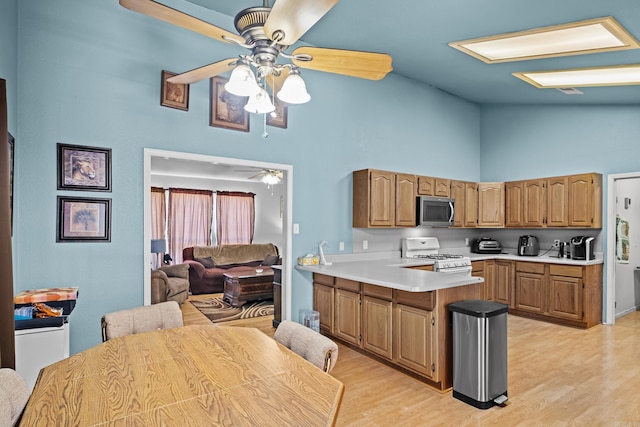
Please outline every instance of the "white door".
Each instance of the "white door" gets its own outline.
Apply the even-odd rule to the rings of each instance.
[[[628,228],[624,226],[618,226],[616,231],[615,284],[615,313],[616,319],[640,308],[640,178],[635,178],[619,179],[615,181],[616,208],[615,212],[617,216],[628,224]],[[626,250],[621,250],[624,245]]]

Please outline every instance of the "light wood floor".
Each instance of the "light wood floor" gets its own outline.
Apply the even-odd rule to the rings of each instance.
[[[345,384],[345,391],[337,422],[337,426],[434,426],[439,425],[494,426],[612,426],[623,427],[640,426],[640,311],[618,319],[615,326],[599,325],[586,331],[513,316],[508,317],[508,406],[479,410],[452,397],[451,392],[441,394],[416,380],[340,345],[338,361],[331,374]],[[257,327],[272,337],[271,318],[262,318],[223,323],[229,325]],[[205,324],[209,321],[188,302],[182,305],[185,324]]]

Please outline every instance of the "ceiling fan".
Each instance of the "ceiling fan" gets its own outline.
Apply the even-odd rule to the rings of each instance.
[[[268,185],[273,185],[278,183],[282,180],[283,176],[283,170],[267,169],[263,169],[258,173],[246,179],[250,180],[254,179],[258,179],[262,182]],[[256,169],[251,169],[249,170],[235,170],[235,172],[254,172]]]
[[[180,74],[167,79],[172,83],[189,84],[234,70],[224,89],[233,94],[250,97],[246,109],[254,113],[267,113],[273,111],[274,106],[265,89],[265,84],[271,87],[272,96],[277,95],[280,100],[288,104],[306,103],[310,98],[300,74],[299,68],[303,68],[373,80],[379,80],[392,70],[392,59],[388,54],[304,46],[296,48],[290,55],[285,51],[297,41],[336,4],[339,0],[276,0],[273,6],[269,7],[269,0],[263,0],[263,6],[244,9],[235,16],[234,24],[238,35],[152,0],[119,0],[121,5],[129,9],[205,35],[222,42],[234,44],[250,50],[249,54],[241,55],[237,58],[228,58]],[[292,63],[278,63],[280,57],[288,59]]]

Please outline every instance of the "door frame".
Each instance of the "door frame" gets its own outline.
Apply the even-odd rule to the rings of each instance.
[[[615,272],[615,258],[616,244],[615,240],[616,234],[616,199],[616,180],[640,178],[640,172],[630,172],[632,173],[614,174],[608,175],[607,192],[607,207],[606,268],[606,284],[605,301],[606,315],[603,323],[610,325],[615,325],[615,293],[616,289]]]
[[[292,246],[292,221],[293,165],[271,163],[244,159],[219,157],[202,154],[178,152],[148,148],[144,148],[143,161],[143,205],[144,225],[143,229],[144,265],[151,266],[151,252],[150,248],[151,236],[151,157],[162,157],[230,165],[242,167],[250,167],[264,169],[277,169],[283,171],[283,222],[284,244],[281,249],[282,267],[282,288],[281,292],[282,316],[284,320],[291,320]],[[151,268],[145,268],[143,281],[144,291],[144,305],[151,305]]]

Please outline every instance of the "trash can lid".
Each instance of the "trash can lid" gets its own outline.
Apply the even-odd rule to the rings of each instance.
[[[464,301],[461,301],[449,304],[448,308],[452,312],[457,312],[476,317],[491,317],[508,312],[508,306],[505,304],[483,300],[468,300]]]

